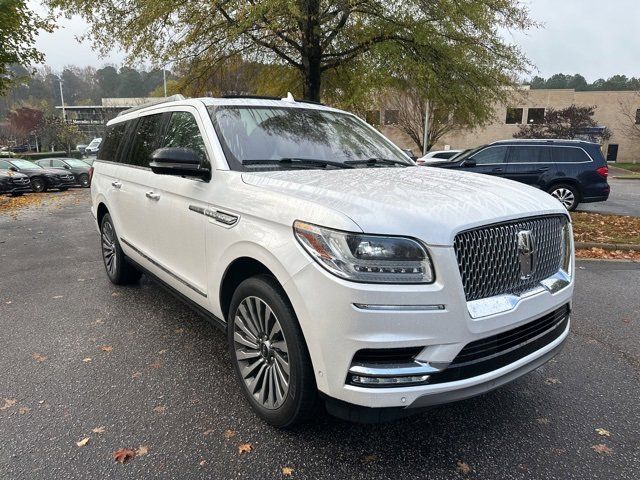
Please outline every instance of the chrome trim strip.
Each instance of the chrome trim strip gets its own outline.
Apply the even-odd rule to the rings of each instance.
[[[378,311],[438,311],[445,310],[445,305],[441,304],[425,305],[387,305],[369,304],[353,303],[354,307],[359,310]]]
[[[189,205],[189,210],[193,211],[200,214],[204,215],[226,226],[232,226],[236,224],[239,220],[239,216],[228,213],[223,211],[206,208],[193,205]]]
[[[358,375],[374,377],[389,377],[412,376],[417,376],[435,374],[445,369],[443,368],[437,368],[431,364],[417,361],[412,362],[397,364],[375,364],[353,363],[350,367],[348,372],[354,375]]]
[[[124,238],[121,237],[120,240],[121,241],[132,249],[137,253],[155,266],[157,267],[180,282],[200,295],[206,298],[207,294],[198,288],[194,286],[177,275],[146,254],[141,251]]]
[[[547,291],[553,295],[569,285],[571,281],[571,277],[561,269],[553,275],[544,279],[535,287],[519,295],[509,294],[495,296],[471,301],[467,303],[467,308],[471,318],[475,319],[506,312],[514,309],[518,304],[522,300]]]

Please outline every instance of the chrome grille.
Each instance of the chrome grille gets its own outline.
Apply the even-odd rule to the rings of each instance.
[[[25,185],[29,184],[29,178],[27,177],[21,177],[19,178],[13,178],[12,181],[15,184],[21,185]]]
[[[556,273],[562,264],[563,251],[562,230],[567,221],[565,215],[528,218],[476,228],[459,233],[454,239],[454,247],[467,301],[471,301],[503,294],[520,294],[537,286],[540,281]],[[535,244],[535,268],[529,278],[522,278],[519,259],[517,233],[524,230],[531,231]]]

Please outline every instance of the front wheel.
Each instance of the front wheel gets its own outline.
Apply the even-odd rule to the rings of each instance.
[[[246,280],[239,285],[232,298],[228,319],[228,342],[235,373],[244,394],[254,411],[266,422],[277,427],[288,427],[307,419],[317,410],[318,398],[312,366],[303,336],[294,312],[280,286],[272,276],[261,275]]]
[[[127,260],[120,246],[110,214],[105,214],[101,222],[101,240],[102,254],[106,272],[111,282],[117,285],[124,285],[137,282],[141,276],[141,272],[131,265]]]
[[[573,186],[565,184],[560,184],[552,187],[548,192],[549,193],[563,204],[568,211],[574,211],[577,207],[579,203],[579,195],[577,191]]]
[[[85,174],[81,174],[79,178],[79,182],[80,186],[84,188],[88,188],[90,186],[89,177],[89,176]]]
[[[47,185],[44,179],[40,178],[35,178],[31,180],[31,188],[34,192],[38,193],[45,192],[47,189]]]

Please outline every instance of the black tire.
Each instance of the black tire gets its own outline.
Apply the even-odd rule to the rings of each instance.
[[[101,250],[106,273],[112,283],[116,285],[126,285],[138,282],[142,274],[139,270],[129,263],[121,248],[112,220],[108,213],[103,216],[100,224],[101,240]]]
[[[551,187],[548,192],[562,203],[568,211],[574,211],[579,204],[580,200],[580,196],[578,190],[573,185],[565,184],[556,184]]]
[[[70,188],[68,187],[59,187],[59,191],[63,192],[68,190]]]
[[[31,178],[30,185],[31,183],[31,188],[33,192],[38,193],[46,192],[48,187],[46,182],[43,178],[37,177],[32,179]]]
[[[229,350],[235,374],[245,397],[258,416],[270,425],[281,428],[290,427],[311,418],[318,410],[319,400],[313,369],[305,341],[294,311],[281,287],[273,277],[268,275],[261,275],[244,280],[233,293],[228,318],[228,338]],[[260,310],[260,301],[270,309],[273,315],[267,315],[264,307],[264,322],[242,323],[245,327],[249,326],[252,331],[269,330],[277,332],[271,336],[266,336],[256,342],[235,321],[244,322],[243,318],[247,311],[247,302],[254,302],[255,312]],[[276,401],[276,389],[284,384],[283,363],[287,365],[289,370],[288,383],[285,391],[277,390],[282,398]],[[255,348],[236,341],[236,332],[259,347]],[[244,356],[247,352],[252,355],[259,351],[259,357],[247,360],[239,359],[238,355]],[[267,388],[266,400],[260,401],[262,391]],[[241,375],[241,368],[248,368],[246,379]],[[252,393],[248,384],[255,380]],[[269,404],[270,394],[275,401]],[[271,359],[269,362],[269,350],[271,350]],[[270,340],[273,344],[265,346]],[[277,326],[281,328],[278,333]]]
[[[78,183],[79,183],[81,187],[85,188],[89,188],[90,187],[89,176],[86,174],[81,174],[78,179]]]

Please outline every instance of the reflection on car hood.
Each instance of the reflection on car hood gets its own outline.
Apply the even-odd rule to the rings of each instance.
[[[473,173],[418,167],[403,168],[367,168],[347,170],[304,170],[250,173],[242,173],[244,183],[271,190],[292,198],[283,208],[295,209],[295,198],[317,203],[340,212],[352,219],[365,233],[372,233],[413,236],[433,245],[451,245],[457,232],[475,226],[528,216],[567,212],[559,202],[544,192],[509,180]],[[315,220],[302,218],[307,221]]]

